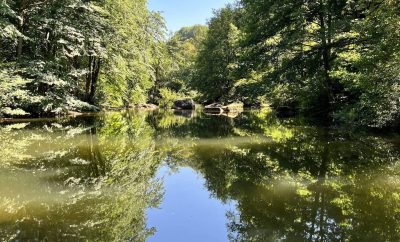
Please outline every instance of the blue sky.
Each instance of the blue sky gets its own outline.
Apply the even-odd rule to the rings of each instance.
[[[214,9],[222,8],[225,4],[234,2],[234,0],[149,0],[149,9],[156,11],[160,11],[165,19],[169,31],[176,31],[185,26],[189,26],[197,24],[205,24],[212,15],[213,8]]]

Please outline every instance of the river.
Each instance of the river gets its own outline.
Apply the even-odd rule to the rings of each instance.
[[[236,116],[212,116],[199,112],[183,112],[163,111],[148,112],[134,111],[113,112],[64,118],[8,121],[0,124],[0,241],[192,241],[400,241],[400,136],[389,132],[385,135],[347,128],[330,128],[313,125],[301,119],[278,119],[269,109],[254,111],[246,111]]]

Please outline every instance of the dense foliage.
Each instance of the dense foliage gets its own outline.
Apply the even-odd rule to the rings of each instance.
[[[208,29],[206,26],[200,25],[195,25],[190,27],[184,27],[172,35],[165,43],[161,49],[162,53],[155,66],[156,81],[150,93],[150,101],[161,105],[161,107],[166,106],[170,106],[171,101],[182,96],[194,96],[197,94],[190,92],[192,91],[190,83],[194,78],[195,67],[195,63],[198,53],[203,42]]]
[[[236,7],[229,6],[216,12],[214,17],[209,22],[209,31],[197,61],[197,72],[195,88],[201,91],[207,101],[240,100],[249,105],[265,100],[273,107],[291,109],[312,116],[328,118],[330,120],[377,127],[398,125],[400,118],[399,82],[400,24],[399,2],[395,0],[374,1],[318,0],[309,1],[241,0]]]
[[[198,56],[196,63],[196,74],[191,83],[193,87],[203,93],[205,101],[223,101],[231,95],[230,91],[232,90],[235,79],[235,74],[238,64],[237,58],[238,50],[238,43],[240,34],[237,21],[239,18],[239,12],[234,10],[232,6],[228,6],[228,7],[215,12],[215,16],[210,20],[208,33]]]
[[[101,77],[102,94],[105,99],[107,106],[118,107],[122,106],[127,107],[132,104],[143,103],[147,101],[147,93],[153,85],[155,81],[157,73],[156,68],[158,59],[162,58],[162,46],[164,26],[161,16],[157,13],[149,12],[147,9],[146,0],[135,1],[127,0],[110,1],[106,3],[106,9],[109,14],[112,30],[108,35],[105,41],[107,52],[107,66],[103,70]]]
[[[7,0],[0,3],[1,48],[0,53],[0,97],[1,115],[6,116],[24,115],[43,116],[63,114],[69,111],[83,111],[96,110],[98,105],[115,106],[128,106],[132,103],[146,101],[147,91],[151,88],[154,78],[153,62],[158,55],[157,43],[162,41],[164,32],[163,21],[159,15],[148,10],[146,1],[91,1],[71,0],[53,1]]]
[[[5,115],[25,114],[40,115],[59,114],[67,109],[82,108],[91,110],[96,109],[88,103],[93,103],[94,89],[92,83],[98,74],[98,61],[103,52],[103,48],[100,37],[105,29],[105,21],[100,16],[99,10],[93,2],[85,2],[69,0],[61,1],[47,1],[39,2],[23,0],[19,1],[2,1],[2,21],[6,20],[3,26],[6,32],[1,39],[1,84],[1,113]]]
[[[285,1],[269,0],[243,0],[215,11],[207,26],[198,25],[183,28],[166,39],[164,22],[159,14],[148,10],[146,0],[131,1],[127,0],[64,0],[58,1],[2,0],[0,4],[0,115],[4,117],[61,115],[71,111],[93,111],[101,108],[129,107],[135,104],[149,102],[168,108],[174,100],[184,97],[192,97],[203,103],[219,102],[224,104],[240,101],[250,108],[264,103],[278,109],[320,118],[338,123],[346,123],[374,127],[398,126],[400,122],[400,4],[398,0],[362,0],[358,1],[338,0],[289,0]]]

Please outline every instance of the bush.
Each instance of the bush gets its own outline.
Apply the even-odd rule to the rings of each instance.
[[[172,107],[174,101],[181,98],[181,95],[175,92],[170,89],[166,88],[161,88],[160,91],[161,98],[159,106],[161,107],[159,108],[168,108]]]

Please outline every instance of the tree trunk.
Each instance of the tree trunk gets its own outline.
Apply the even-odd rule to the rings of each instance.
[[[85,100],[89,103],[94,105],[94,101],[97,88],[97,82],[100,70],[101,59],[97,57],[91,56],[89,56],[89,67],[88,65],[89,70],[87,76],[86,74],[85,93]]]
[[[94,104],[95,100],[94,101],[97,88],[97,83],[100,70],[101,60],[100,58],[94,58],[92,70],[91,83],[90,87],[89,102],[90,104]]]
[[[85,92],[85,99],[88,103],[89,101],[89,96],[91,84],[92,78],[92,62],[93,57],[91,56],[89,56],[88,63],[88,73],[86,75]]]
[[[23,38],[22,37],[18,37],[17,53],[17,59],[20,60],[22,55],[23,42]]]
[[[18,29],[22,35],[23,34],[24,34],[25,15],[25,11],[28,7],[29,2],[27,1],[29,0],[22,0],[20,3],[19,13],[20,19],[21,17],[19,24]],[[17,40],[17,48],[16,53],[18,62],[21,59],[23,50],[23,37],[19,36]]]
[[[333,88],[332,81],[330,76],[331,66],[331,45],[330,47],[331,39],[331,16],[331,12],[330,14],[331,9],[325,7],[323,1],[325,0],[320,0],[320,7],[319,18],[321,29],[320,33],[321,43],[322,60],[323,64],[325,81],[324,81],[327,98],[327,113],[329,114],[331,111],[331,106],[333,102]],[[325,18],[329,19],[327,22]]]

